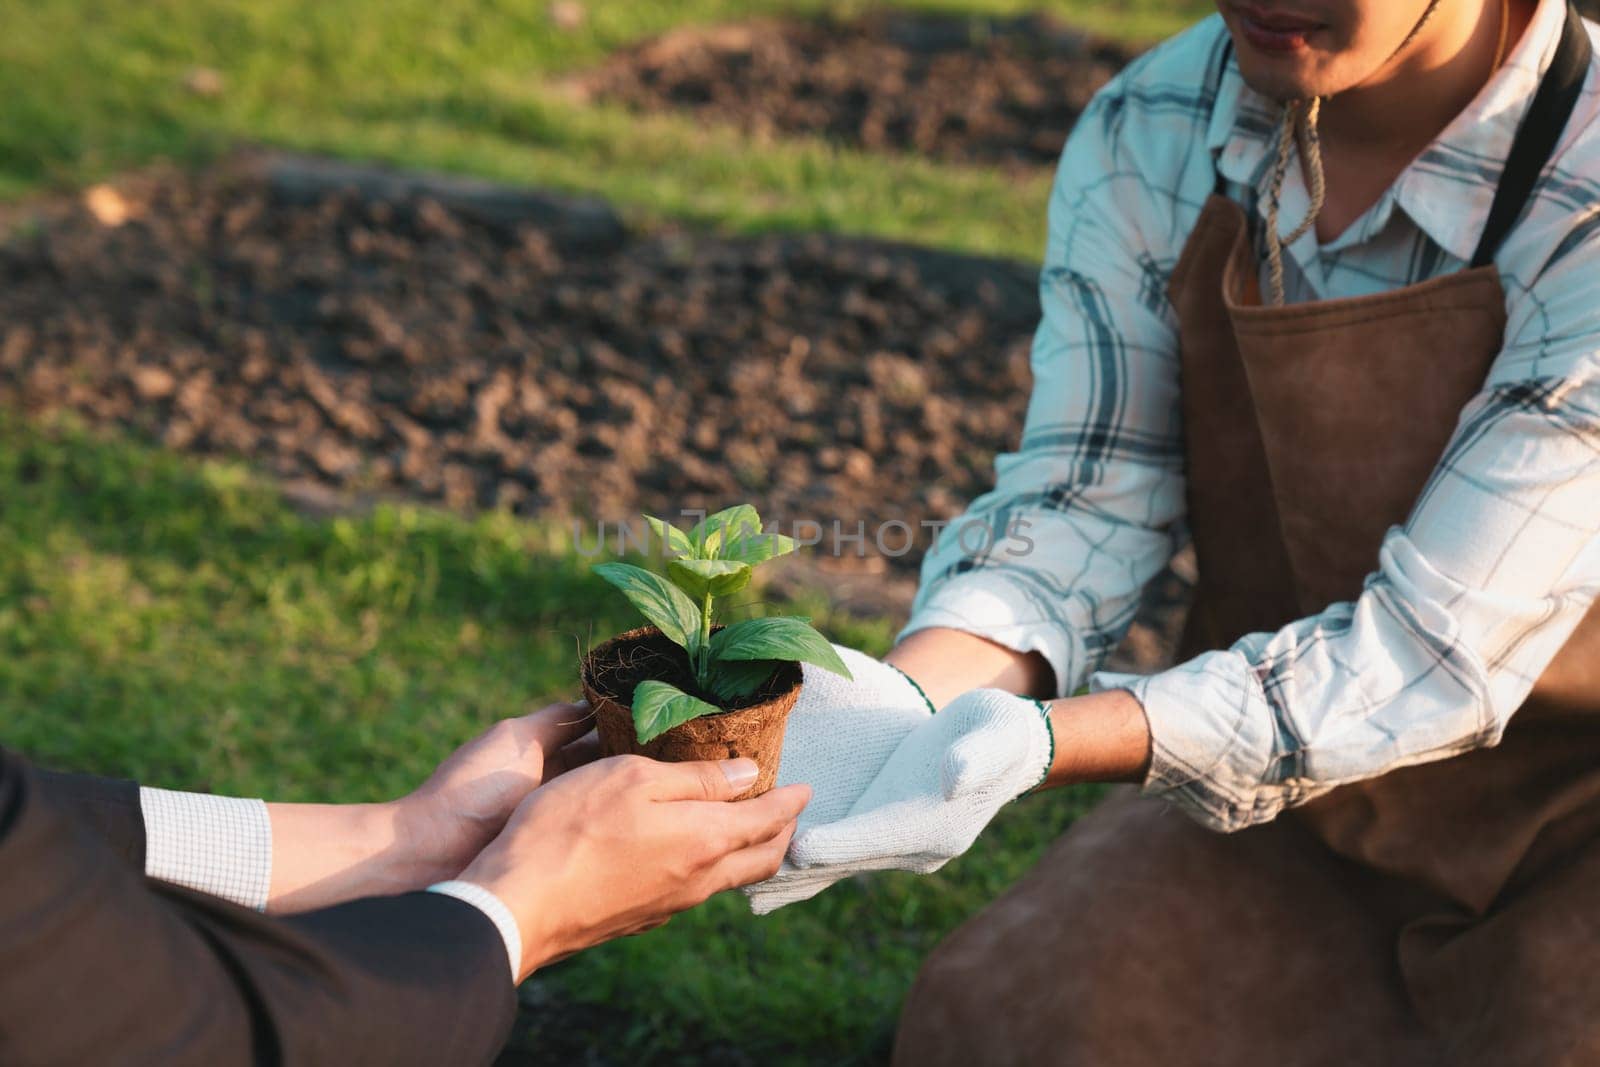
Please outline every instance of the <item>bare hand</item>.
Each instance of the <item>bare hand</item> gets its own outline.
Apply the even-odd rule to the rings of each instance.
[[[805,785],[788,786],[747,801],[731,802],[756,776],[749,760],[664,764],[640,757],[624,756],[602,760],[571,772],[527,797],[491,845],[458,877],[493,891],[515,915],[523,937],[522,978],[544,963],[618,936],[641,932],[721,891],[769,877],[777,870],[811,790]]]
[[[502,829],[510,815],[531,791],[552,779],[597,757],[597,742],[588,734],[594,722],[587,703],[556,703],[528,715],[502,720],[446,758],[420,788],[396,802],[400,840],[409,842],[431,861],[439,878],[452,877],[468,864]]]

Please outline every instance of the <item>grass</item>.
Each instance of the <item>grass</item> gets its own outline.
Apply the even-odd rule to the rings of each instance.
[[[91,0],[53,0],[10,11],[0,43],[0,97],[7,101],[6,122],[0,126],[0,197],[51,185],[78,184],[156,157],[198,161],[242,141],[386,160],[607,195],[642,223],[671,218],[741,229],[827,229],[919,240],[930,244],[1033,257],[1040,244],[1048,175],[1017,177],[986,168],[943,167],[912,157],[882,158],[799,137],[756,146],[736,133],[669,116],[643,117],[574,101],[550,79],[597,61],[613,48],[678,26],[781,12],[852,14],[867,5],[849,0],[588,0],[586,22],[574,32],[555,29],[543,4],[505,0],[398,0],[378,6],[351,0],[174,0],[113,6]],[[1146,41],[1173,32],[1211,8],[1202,0],[1046,0],[1030,5],[1019,0],[901,1],[902,5],[986,13],[1042,8],[1115,37]],[[213,98],[186,91],[185,76],[198,66],[220,71],[225,88]]]
[[[571,530],[492,514],[469,520],[411,507],[385,507],[366,517],[315,521],[299,516],[264,482],[237,465],[194,461],[61,425],[41,426],[0,417],[0,714],[5,743],[44,764],[92,770],[176,787],[305,800],[369,801],[397,795],[418,783],[440,757],[495,719],[574,692],[577,646],[632,624],[631,610],[570,548]],[[781,1062],[871,1062],[880,1055],[917,963],[943,934],[1013,881],[1093,794],[1076,790],[1013,805],[969,854],[933,877],[885,876],[835,888],[817,899],[756,920],[736,894],[721,898],[651,934],[593,950],[535,979],[565,1004],[603,1005],[624,1024],[595,1038],[611,1057],[675,1060],[717,1043]],[[892,636],[888,624],[830,618],[823,603],[801,604],[837,639],[882,652]]]

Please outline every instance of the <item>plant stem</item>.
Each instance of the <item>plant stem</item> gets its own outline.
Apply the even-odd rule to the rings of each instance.
[[[697,680],[702,687],[707,687],[709,683],[709,665],[710,661],[709,646],[712,624],[713,595],[708,591],[704,596],[702,604],[699,661],[697,668]]]

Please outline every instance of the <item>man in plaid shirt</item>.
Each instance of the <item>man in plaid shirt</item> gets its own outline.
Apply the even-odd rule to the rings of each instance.
[[[964,850],[1001,806],[1030,788],[1096,780],[1142,784],[1078,822],[1028,878],[951,938],[928,963],[904,1010],[897,1063],[1600,1063],[1600,986],[1590,965],[1600,941],[1600,609],[1600,127],[1591,32],[1563,0],[1219,0],[1220,14],[1150,52],[1105,89],[1083,115],[1063,155],[1052,198],[1032,396],[1019,451],[998,458],[996,483],[929,555],[911,622],[889,658],[939,706],[841,798],[821,786],[777,878],[752,892],[758,911],[809,895],[852,870],[932,870]],[[1141,591],[1187,535],[1196,546],[1201,581],[1178,666],[1146,678],[1096,672],[1130,623]],[[1025,527],[1031,548],[958,536],[976,519],[993,532]]]

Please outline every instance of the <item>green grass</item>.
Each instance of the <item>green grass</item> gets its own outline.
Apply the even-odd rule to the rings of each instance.
[[[412,507],[386,507],[366,517],[313,521],[295,514],[270,487],[239,466],[192,461],[62,426],[42,427],[0,417],[0,721],[5,743],[46,764],[135,777],[150,783],[288,799],[358,801],[392,797],[417,784],[440,758],[493,720],[574,692],[577,647],[632,624],[629,609],[570,549],[571,530],[489,514],[472,520]],[[819,1062],[869,1061],[880,1053],[915,967],[940,936],[1014,880],[1093,794],[1079,790],[1032,799],[1008,810],[972,852],[933,877],[884,876],[836,888],[816,900],[756,920],[737,895],[720,898],[653,933],[592,950],[538,979],[565,1002],[601,1004],[628,1022],[603,1038],[611,1055],[668,1058],[720,1041],[752,1054]],[[891,637],[889,625],[832,619],[821,602],[802,604],[837,639],[882,652]]]
[[[614,108],[580,104],[552,85],[552,77],[595,63],[611,49],[677,26],[782,12],[851,14],[866,5],[848,0],[588,0],[588,20],[574,33],[555,29],[538,0],[398,0],[380,5],[348,0],[168,0],[139,4],[54,0],[13,6],[0,39],[0,98],[8,103],[0,134],[0,197],[52,184],[77,184],[156,157],[197,161],[244,140],[468,172],[525,183],[604,193],[642,222],[673,218],[743,229],[832,229],[1032,257],[1040,246],[1048,176],[1010,177],[992,169],[942,167],[910,157],[879,158],[801,138],[756,146],[738,134],[670,116],[638,118]],[[1173,32],[1211,8],[1201,0],[1047,0],[1031,5],[1015,0],[923,1],[909,6],[1006,13],[1040,7],[1111,35],[1145,41]],[[183,89],[185,74],[197,66],[221,71],[226,89],[216,98],[199,98]]]

